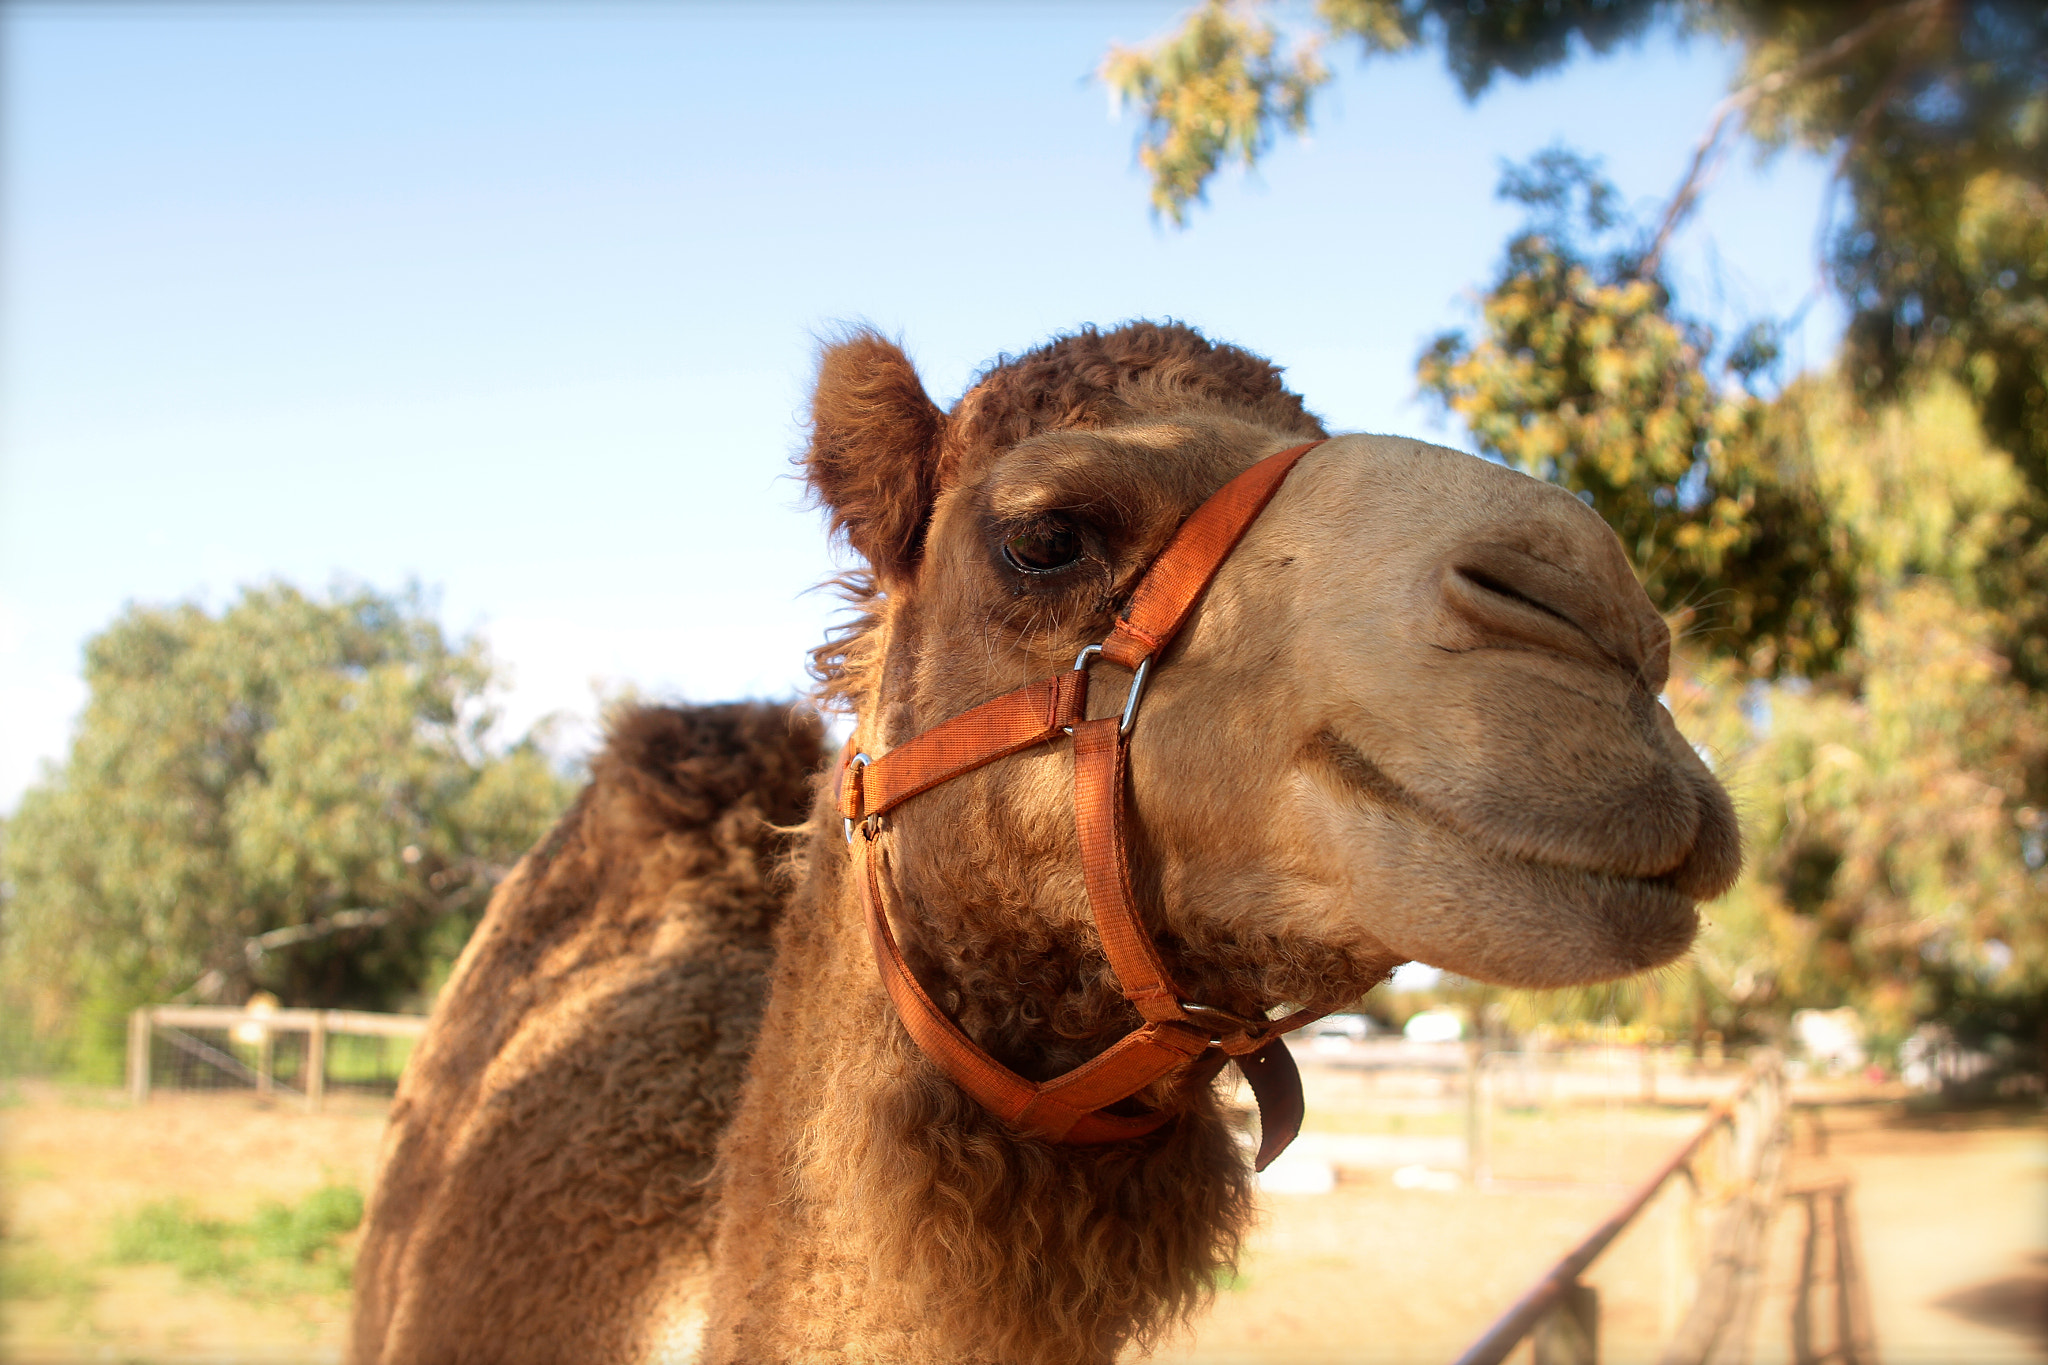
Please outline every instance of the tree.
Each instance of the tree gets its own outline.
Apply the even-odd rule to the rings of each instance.
[[[2039,798],[2048,750],[2048,701],[2020,682],[1998,646],[1998,622],[1977,595],[1977,573],[2027,486],[2009,457],[1982,440],[1967,393],[1940,381],[1874,414],[1860,410],[1843,387],[1818,387],[1805,408],[1826,500],[1864,546],[1858,637],[1834,675],[1810,686],[1746,690],[1709,666],[1674,688],[1674,708],[1743,795],[1752,862],[1733,895],[1715,908],[1697,956],[1717,1027],[1735,1031],[1795,1007],[1853,1004],[1894,1041],[1923,1019],[1944,1020],[1977,1042],[1997,1036],[2048,1049],[2048,825]]]
[[[1480,448],[1515,467],[1578,492],[1619,533],[1658,607],[1719,653],[1733,654],[1755,676],[1814,673],[1832,666],[1848,638],[1854,604],[1854,545],[1822,504],[1795,405],[1765,403],[1741,384],[1714,384],[1706,369],[1715,342],[1709,328],[1675,314],[1667,287],[1642,267],[1643,242],[1615,207],[1617,196],[1589,161],[1555,148],[1505,175],[1500,192],[1530,208],[1531,224],[1510,243],[1500,274],[1484,299],[1480,340],[1452,331],[1439,336],[1418,364],[1422,387],[1465,421]],[[1768,328],[1736,347],[1729,373],[1748,380],[1770,357]]]
[[[1612,271],[1602,283],[1621,286],[1624,273],[1653,284],[1665,242],[1696,204],[1739,125],[1764,152],[1796,142],[1834,157],[1834,195],[1849,205],[1821,244],[1828,277],[1851,312],[1842,373],[1866,400],[1897,398],[1936,373],[1955,377],[1972,397],[1984,436],[2012,456],[2029,485],[1978,571],[1985,606],[2016,677],[2034,688],[2048,687],[2048,9],[2019,0],[1481,0],[1318,0],[1306,37],[1289,48],[1266,0],[1205,0],[1174,34],[1147,49],[1112,49],[1101,70],[1106,83],[1141,110],[1140,160],[1151,176],[1154,210],[1180,225],[1227,161],[1253,165],[1279,134],[1308,127],[1316,93],[1331,78],[1324,51],[1353,43],[1365,59],[1436,44],[1468,99],[1479,97],[1498,76],[1524,77],[1562,65],[1582,46],[1598,54],[1663,22],[1726,36],[1745,53],[1735,86],[1705,128],[1662,218],[1626,272]]]
[[[501,753],[489,746],[491,665],[478,641],[448,642],[415,591],[391,596],[360,588],[320,600],[274,584],[247,591],[217,616],[194,604],[131,608],[86,646],[87,703],[65,765],[27,793],[5,829],[0,988],[49,1059],[104,1066],[130,1007],[177,998],[239,1001],[261,986],[291,1004],[388,1008],[412,1000],[464,943],[496,881],[566,804],[572,790],[529,737]]]

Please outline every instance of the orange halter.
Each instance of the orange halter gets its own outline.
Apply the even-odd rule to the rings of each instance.
[[[874,759],[860,753],[841,760],[840,803],[848,840],[861,828],[865,917],[882,979],[912,1040],[976,1101],[1024,1132],[1066,1143],[1102,1143],[1148,1135],[1173,1117],[1169,1109],[1129,1117],[1104,1110],[1183,1067],[1183,1085],[1208,1083],[1228,1058],[1248,1080],[1261,1111],[1261,1143],[1255,1165],[1262,1170],[1298,1134],[1303,1106],[1299,1075],[1281,1036],[1324,1013],[1303,1008],[1275,1021],[1249,1019],[1187,999],[1170,974],[1134,908],[1124,827],[1128,738],[1150,669],[1164,653],[1222,565],[1297,462],[1318,440],[1268,456],[1224,485],[1187,519],[1145,573],[1109,638],[1082,651],[1072,671],[1028,685],[957,715]],[[1126,998],[1146,1022],[1088,1062],[1044,1082],[1026,1081],[962,1033],[916,980],[894,938],[883,906],[875,859],[864,847],[882,832],[884,813],[956,776],[1062,735],[1074,738],[1074,801],[1086,890],[1105,956]],[[1132,670],[1132,683],[1120,716],[1085,720],[1089,666],[1098,658]]]

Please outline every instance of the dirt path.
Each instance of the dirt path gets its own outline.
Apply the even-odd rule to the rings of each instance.
[[[2048,1120],[2038,1111],[1914,1115],[1895,1103],[1829,1106],[1816,1126],[1807,1115],[1796,1120],[1791,1184],[1818,1183],[1840,1174],[1850,1177],[1852,1207],[1858,1220],[1877,1340],[1886,1365],[1983,1365],[2048,1361]],[[1778,1219],[1773,1258],[1775,1295],[1765,1301],[1757,1365],[1793,1360],[1787,1327],[1792,1278],[1806,1219],[1796,1206]]]
[[[384,1121],[384,1103],[337,1099],[323,1115],[309,1115],[286,1103],[260,1107],[248,1096],[161,1095],[138,1111],[116,1092],[67,1089],[31,1082],[19,1084],[17,1102],[0,1112],[0,1147],[4,1147],[9,1279],[15,1294],[4,1306],[5,1359],[16,1362],[129,1361],[310,1362],[340,1359],[347,1302],[341,1295],[304,1294],[283,1302],[259,1302],[223,1287],[186,1280],[168,1265],[108,1265],[109,1233],[115,1220],[156,1199],[185,1198],[200,1215],[244,1219],[266,1200],[289,1202],[328,1182],[368,1186]]]
[[[1529,1178],[1435,1190],[1397,1188],[1392,1170],[1354,1169],[1328,1194],[1267,1195],[1267,1216],[1237,1283],[1225,1289],[1191,1336],[1158,1352],[1161,1365],[1420,1365],[1452,1361],[1548,1267],[1616,1207],[1622,1190],[1650,1172],[1702,1119],[1697,1111],[1589,1107],[1497,1131],[1493,1168]],[[1787,1176],[1791,1185],[1849,1175],[1881,1360],[1887,1365],[1995,1365],[2048,1361],[2048,1115],[2035,1111],[1916,1117],[1895,1099],[1846,1103],[1799,1111]],[[1654,1361],[1687,1304],[1685,1202],[1675,1186],[1608,1250],[1587,1278],[1601,1294],[1602,1360],[1611,1365]],[[1804,1219],[1795,1207],[1777,1218],[1755,1342],[1755,1365],[1782,1365],[1792,1360],[1790,1319]],[[1366,1109],[1326,1096],[1344,1123],[1370,1123]]]
[[[1325,1194],[1266,1194],[1267,1214],[1237,1282],[1223,1288],[1193,1334],[1158,1351],[1160,1365],[1299,1365],[1449,1362],[1700,1122],[1698,1109],[1580,1105],[1495,1122],[1492,1187],[1478,1189],[1453,1178],[1462,1120],[1439,1105],[1363,1092],[1344,1077],[1311,1078],[1314,1125],[1302,1148],[1341,1167],[1344,1179]],[[310,1362],[339,1360],[346,1318],[343,1296],[310,1294],[271,1303],[182,1278],[167,1265],[113,1266],[106,1259],[111,1225],[146,1202],[180,1195],[213,1217],[244,1218],[263,1200],[291,1200],[328,1181],[368,1182],[382,1125],[382,1106],[366,1103],[317,1116],[240,1097],[161,1096],[138,1112],[115,1095],[25,1084],[0,1117],[8,1207],[9,1282],[34,1294],[5,1303],[4,1355],[9,1361]],[[1989,1365],[2048,1361],[2048,1119],[2038,1112],[1911,1118],[1896,1103],[1860,1103],[1824,1109],[1825,1152],[1805,1114],[1795,1128],[1794,1182],[1845,1172],[1853,1184],[1882,1356],[1887,1365]],[[1603,1359],[1610,1365],[1650,1361],[1679,1314],[1685,1243],[1680,1200],[1662,1200],[1605,1255],[1591,1279],[1602,1295]],[[1774,1228],[1773,1279],[1760,1313],[1756,1365],[1789,1363],[1790,1268],[1795,1262],[1802,1219],[1790,1212]],[[1438,1188],[1413,1188],[1420,1171]]]

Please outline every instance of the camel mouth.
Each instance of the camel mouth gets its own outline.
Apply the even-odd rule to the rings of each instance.
[[[1464,824],[1443,815],[1342,737],[1323,732],[1309,746],[1305,766],[1349,806],[1369,812],[1382,827],[1389,816],[1408,833],[1395,839],[1396,859],[1411,875],[1419,868],[1449,893],[1433,914],[1415,914],[1420,907],[1382,906],[1376,914],[1390,948],[1472,978],[1512,987],[1551,988],[1615,979],[1663,965],[1687,952],[1698,930],[1698,904],[1685,867],[1651,877],[1569,861],[1529,858],[1475,834]]]
[[[1664,890],[1692,905],[1706,898],[1689,892],[1682,885],[1678,868],[1649,876],[1558,859],[1532,857],[1474,831],[1466,821],[1458,821],[1394,778],[1352,743],[1327,729],[1317,734],[1304,751],[1312,766],[1330,775],[1351,795],[1379,809],[1425,822],[1437,832],[1471,846],[1479,854],[1556,873],[1575,874],[1603,883]]]

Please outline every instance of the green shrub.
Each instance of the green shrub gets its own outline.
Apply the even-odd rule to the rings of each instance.
[[[197,1213],[188,1200],[178,1198],[148,1202],[114,1224],[109,1259],[118,1264],[169,1263],[190,1280],[213,1280],[255,1298],[297,1293],[340,1293],[349,1288],[353,1261],[343,1241],[361,1222],[365,1206],[361,1192],[351,1185],[327,1184],[294,1203],[266,1202],[246,1221],[209,1218]]]

